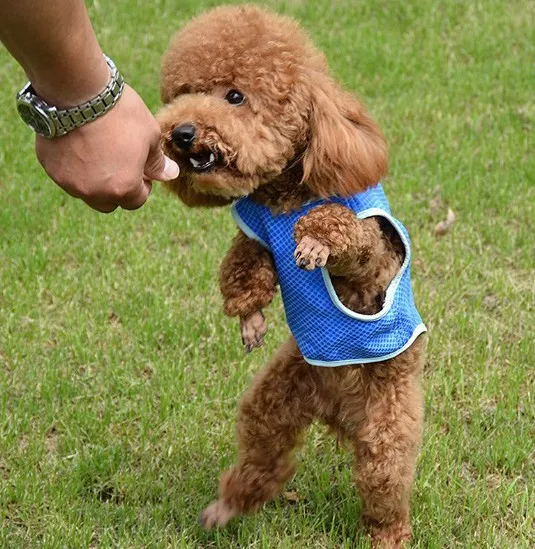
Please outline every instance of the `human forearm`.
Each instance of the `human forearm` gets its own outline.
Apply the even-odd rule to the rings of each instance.
[[[77,105],[97,95],[106,85],[110,77],[110,73],[90,23],[83,0],[61,0],[47,1],[25,0],[0,0],[0,38],[6,47],[22,66],[38,94],[50,103],[64,107]]]
[[[125,85],[121,96],[108,112],[84,125],[56,138],[46,139],[38,134],[36,138],[36,152],[39,160],[51,179],[72,196],[82,199],[93,208],[103,212],[111,212],[119,206],[126,209],[137,209],[147,200],[151,187],[151,179],[168,180],[177,178],[178,170],[176,163],[165,157],[161,151],[159,126],[142,100],[129,86]],[[0,0],[0,39],[25,70],[37,94],[48,103],[58,107],[75,107],[99,95],[109,82],[111,75],[91,25],[83,0]]]

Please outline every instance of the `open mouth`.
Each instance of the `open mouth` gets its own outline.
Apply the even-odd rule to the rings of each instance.
[[[193,170],[198,172],[202,172],[210,170],[214,166],[216,162],[216,155],[212,151],[207,150],[191,154],[188,156],[188,160]]]

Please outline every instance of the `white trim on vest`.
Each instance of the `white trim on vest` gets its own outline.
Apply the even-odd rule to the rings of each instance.
[[[238,226],[246,235],[248,237],[258,242],[267,249],[271,251],[270,246],[259,237],[243,220],[239,214],[234,203],[231,208],[231,213]]]
[[[410,245],[403,232],[399,228],[397,220],[385,211],[379,208],[370,208],[357,213],[357,218],[363,219],[375,216],[380,216],[386,218],[391,224],[400,236],[406,252],[404,261],[395,277],[391,281],[387,289],[383,306],[379,312],[372,315],[364,314],[355,312],[344,306],[335,292],[330,275],[326,267],[321,268],[322,275],[329,295],[334,305],[345,314],[353,318],[366,322],[378,320],[388,313],[391,308],[394,301],[395,293],[404,273],[408,267],[411,257],[411,252]]]
[[[384,356],[365,359],[351,359],[336,361],[325,361],[309,359],[303,355],[304,360],[309,364],[314,366],[331,367],[354,365],[356,366],[361,365],[385,361],[394,358],[406,350],[411,346],[418,336],[427,331],[426,327],[422,322],[418,325],[417,325],[408,341],[398,350]]]

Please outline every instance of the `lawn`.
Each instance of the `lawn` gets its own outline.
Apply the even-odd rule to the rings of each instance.
[[[270,329],[265,347],[247,356],[243,351],[236,321],[223,317],[217,285],[217,267],[236,229],[227,210],[207,212],[188,210],[157,187],[142,210],[101,215],[63,193],[45,176],[34,157],[32,138],[14,112],[14,94],[24,82],[24,74],[4,51],[0,51],[0,514],[0,548],[48,548],[336,548],[369,547],[358,525],[360,504],[351,481],[351,456],[316,426],[299,454],[301,467],[284,495],[253,517],[233,521],[226,530],[205,534],[196,523],[199,511],[216,495],[218,474],[235,460],[234,419],[242,390],[287,334],[279,299],[267,312]],[[526,548],[535,546],[535,139],[535,4],[529,0],[295,1],[268,4],[299,19],[325,51],[337,77],[362,97],[390,140],[391,170],[384,183],[394,212],[410,230],[414,247],[413,282],[419,310],[428,326],[428,358],[425,370],[426,426],[413,499],[414,548]],[[185,0],[122,0],[114,2],[87,2],[103,47],[154,112],[159,108],[158,74],[160,58],[172,33],[193,15],[217,2]],[[450,207],[456,214],[456,224],[442,237],[434,229]]]

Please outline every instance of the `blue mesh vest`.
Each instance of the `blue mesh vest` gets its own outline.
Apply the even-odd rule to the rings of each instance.
[[[376,362],[395,357],[409,347],[419,335],[426,330],[414,303],[410,279],[410,266],[411,256],[409,236],[402,224],[391,216],[388,201],[380,184],[363,192],[346,198],[336,197],[318,200],[307,204],[297,211],[274,215],[268,207],[256,203],[248,196],[235,202],[232,208],[233,217],[242,231],[249,237],[257,241],[269,250],[273,256],[277,272],[288,325],[305,359],[309,364],[319,366],[338,366]],[[356,313],[345,307],[336,295],[327,268],[322,268],[308,272],[297,267],[293,255],[296,245],[293,236],[294,227],[298,219],[314,208],[329,202],[339,203],[354,211],[357,217],[384,216],[398,232],[405,247],[405,260],[399,271],[388,287],[382,310],[372,316]]]

